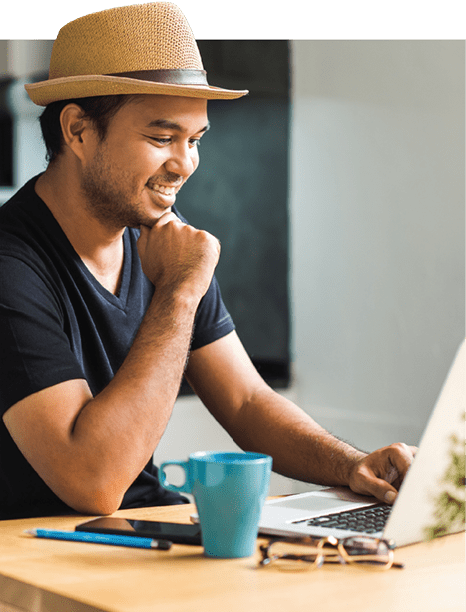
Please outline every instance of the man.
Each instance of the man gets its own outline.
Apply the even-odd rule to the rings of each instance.
[[[209,410],[242,448],[272,454],[275,470],[292,477],[317,483],[349,485],[353,490],[392,503],[416,450],[399,443],[367,455],[332,437],[299,408],[270,389],[254,369],[237,336],[213,275],[221,249],[215,237],[184,222],[174,207],[176,194],[199,165],[198,144],[208,128],[207,99],[232,99],[248,93],[209,86],[194,38],[180,10],[170,3],[157,3],[113,9],[78,19],[61,29],[53,48],[49,79],[26,87],[33,102],[46,107],[40,120],[50,160],[46,172],[29,182],[0,211],[0,407],[3,418],[0,428],[0,476],[3,493],[0,508],[2,518],[71,512],[109,514],[121,507],[182,503],[184,499],[161,489],[151,458],[169,420],[183,373]]]

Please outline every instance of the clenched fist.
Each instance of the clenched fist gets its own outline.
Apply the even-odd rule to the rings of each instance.
[[[372,495],[388,503],[393,503],[396,498],[398,490],[414,458],[417,448],[403,443],[396,443],[370,453],[356,464],[350,476],[349,486],[355,492],[366,495]]]
[[[220,243],[214,236],[205,231],[197,229],[184,223],[173,213],[169,212],[163,215],[152,228],[141,226],[141,231],[137,246],[143,270],[145,274],[154,285],[157,291],[164,291],[174,293],[182,293],[188,296],[196,297],[200,301],[210,285],[220,254]]]

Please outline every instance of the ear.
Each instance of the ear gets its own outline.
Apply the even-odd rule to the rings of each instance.
[[[63,108],[60,115],[60,122],[65,145],[71,149],[79,159],[83,160],[86,150],[86,144],[95,139],[95,131],[92,126],[90,119],[86,117],[82,108],[76,104],[70,103]]]

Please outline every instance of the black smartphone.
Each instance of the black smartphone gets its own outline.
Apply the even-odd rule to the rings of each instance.
[[[136,536],[162,540],[167,540],[175,543],[195,545],[202,545],[200,525],[171,523],[132,519],[128,519],[117,517],[101,517],[80,524],[75,527],[75,531],[80,531],[100,533]]]

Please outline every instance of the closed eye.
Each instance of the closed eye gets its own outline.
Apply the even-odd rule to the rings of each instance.
[[[171,142],[171,138],[165,138],[153,137],[149,137],[150,139],[158,143],[158,144],[165,145],[170,143]]]
[[[165,146],[171,144],[172,140],[171,138],[150,137],[149,135],[149,139],[153,141],[162,146]],[[193,139],[189,139],[189,146],[192,147],[199,147],[200,145],[200,138],[191,138]]]

